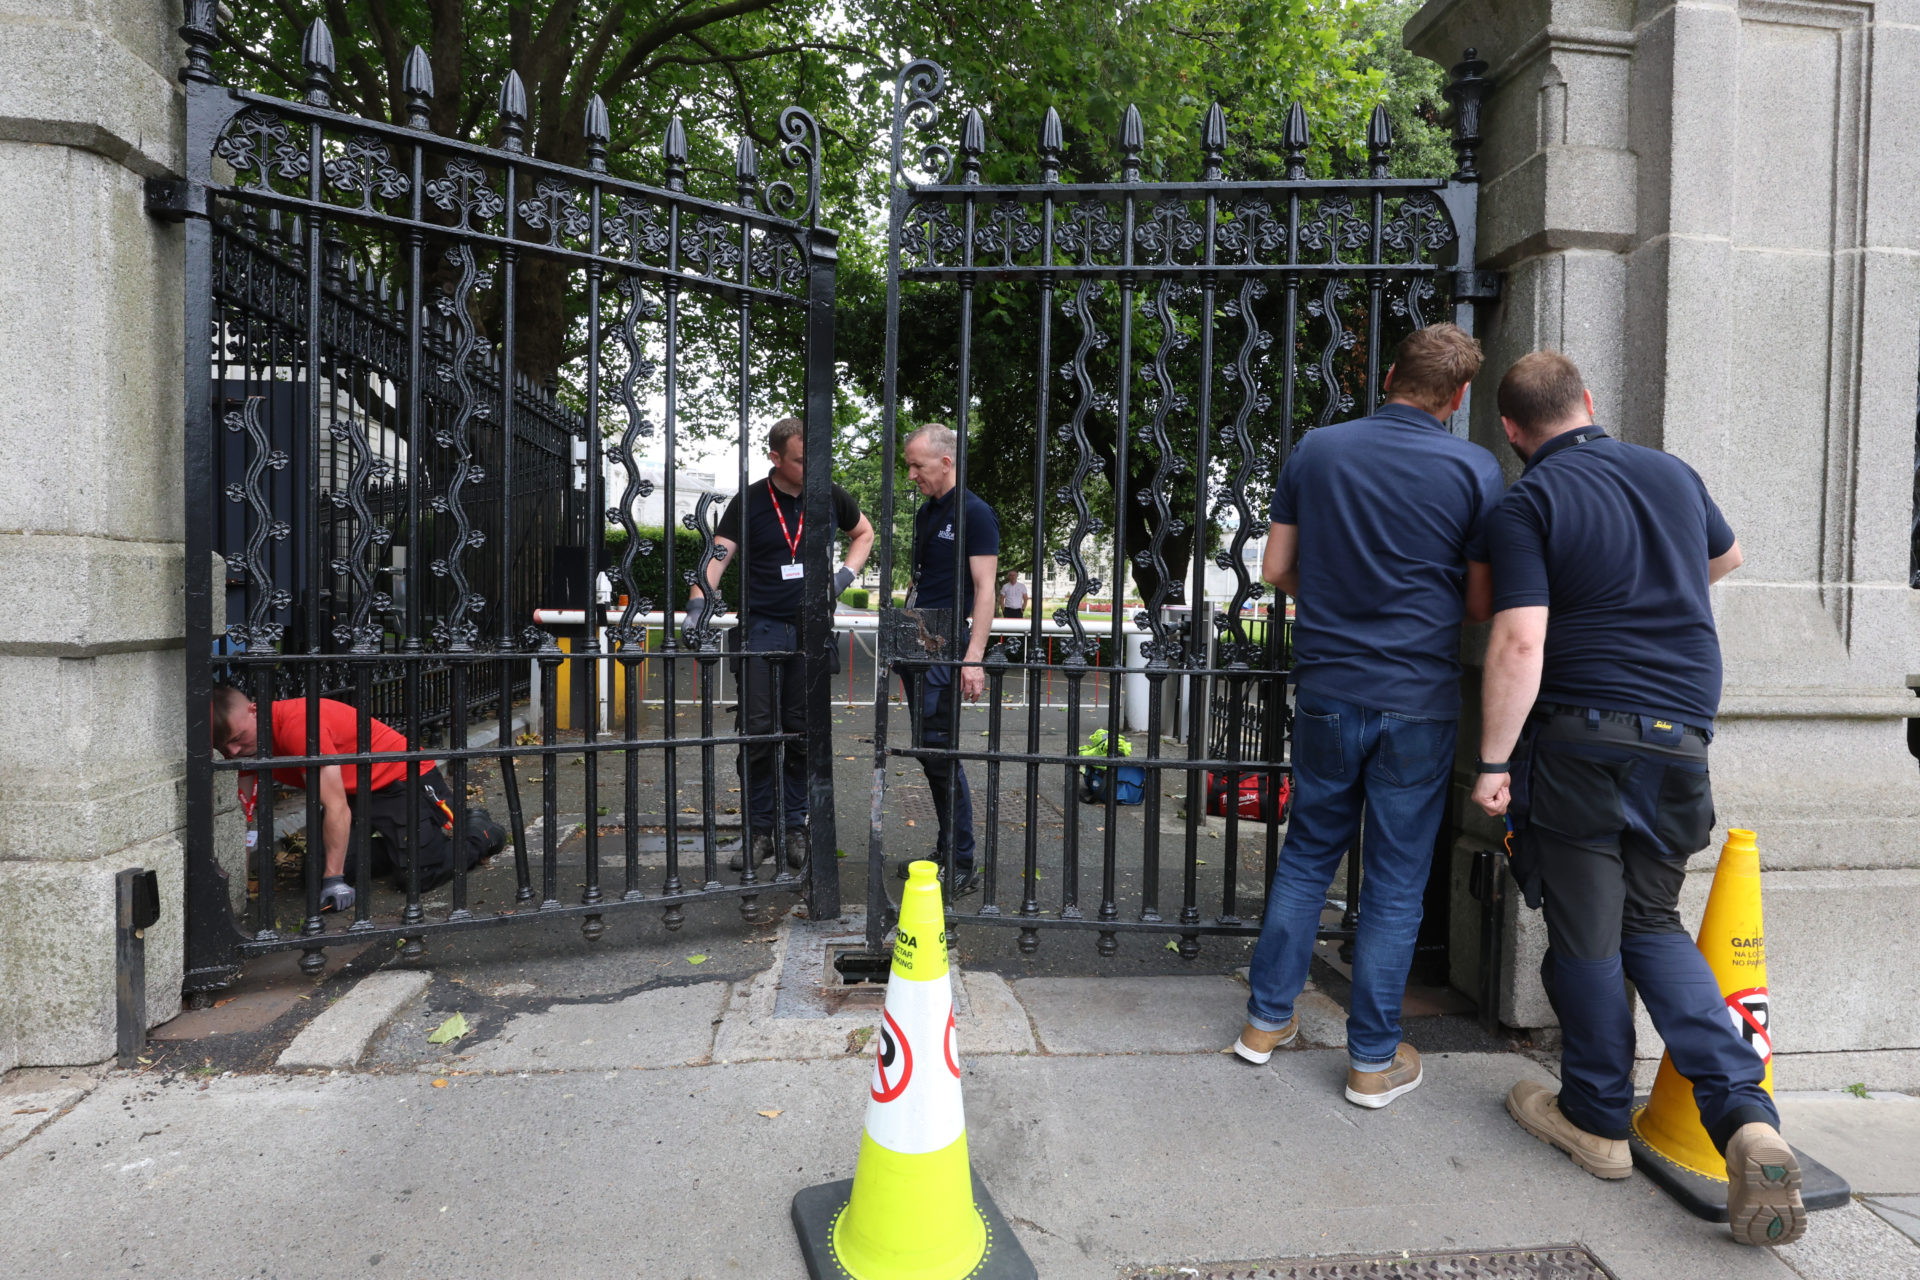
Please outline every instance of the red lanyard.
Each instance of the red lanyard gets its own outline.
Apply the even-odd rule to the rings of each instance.
[[[238,781],[237,786],[238,799],[243,809],[245,820],[249,825],[253,824],[257,805],[258,774],[243,774],[237,776]]]
[[[778,496],[770,476],[767,483],[770,498],[781,527],[783,536],[789,548],[791,561],[796,562],[801,538],[804,528],[804,510],[800,513],[795,531],[789,534],[783,511],[778,501]]]

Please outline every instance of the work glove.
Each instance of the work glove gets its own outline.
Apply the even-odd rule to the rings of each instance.
[[[836,571],[833,582],[832,598],[837,601],[842,594],[852,585],[855,575],[851,569],[843,565]]]
[[[681,637],[683,647],[690,649],[699,647],[694,634],[706,627],[711,606],[709,597],[703,596],[690,601],[684,620]]]
[[[320,910],[324,912],[330,910],[344,913],[352,910],[355,904],[356,897],[354,889],[346,883],[343,877],[328,877],[323,882],[320,897]]]

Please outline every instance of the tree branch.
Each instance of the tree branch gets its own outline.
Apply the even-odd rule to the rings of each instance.
[[[653,52],[673,40],[718,22],[775,7],[783,0],[726,0],[726,2],[683,15],[655,26],[632,44],[605,83],[603,92],[611,94],[624,89],[634,78]]]
[[[722,53],[696,38],[694,42],[712,51],[712,56],[700,59],[678,54],[662,54],[649,60],[641,72],[642,76],[650,74],[658,68],[667,65],[704,66],[740,63],[803,51],[835,51],[866,58],[874,57],[872,50],[836,42],[804,41],[781,45],[767,46],[760,49],[734,54]]]
[[[387,97],[385,87],[369,62],[342,0],[325,0],[324,7],[329,20],[346,50],[345,62],[358,86],[359,110],[355,113],[370,118],[385,118],[369,116],[370,103],[383,103]]]

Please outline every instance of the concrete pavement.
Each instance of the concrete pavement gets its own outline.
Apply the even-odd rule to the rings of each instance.
[[[0,1160],[1,1274],[57,1279],[100,1276],[802,1277],[786,1206],[796,1189],[851,1174],[864,1109],[873,1006],[828,1006],[793,975],[816,941],[803,925],[778,929],[767,970],[706,981],[690,975],[603,997],[511,993],[516,1006],[448,1047],[425,1043],[447,1009],[434,988],[412,999],[345,1071],[20,1077],[9,1135],[18,1145]],[[1045,1278],[1109,1280],[1136,1265],[1580,1243],[1624,1280],[1917,1280],[1920,1248],[1894,1221],[1908,1197],[1920,1197],[1920,1100],[1788,1097],[1802,1143],[1878,1199],[1815,1216],[1806,1241],[1775,1253],[1738,1248],[1721,1228],[1690,1218],[1642,1177],[1603,1184],[1514,1127],[1500,1101],[1516,1078],[1552,1079],[1546,1065],[1520,1053],[1433,1053],[1423,1087],[1380,1113],[1343,1102],[1344,1052],[1306,1046],[1254,1069],[1218,1052],[1236,1026],[1244,988],[1227,976],[1015,979],[963,971],[962,1049],[973,1160]]]

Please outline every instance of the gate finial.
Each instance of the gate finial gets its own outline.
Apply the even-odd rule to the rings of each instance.
[[[981,159],[985,146],[983,118],[977,108],[970,108],[964,117],[960,144],[962,176],[962,183],[969,185],[979,184],[981,172]]]
[[[1283,144],[1287,152],[1285,160],[1285,178],[1290,181],[1298,181],[1306,179],[1305,151],[1310,139],[1308,120],[1303,105],[1296,100],[1289,109],[1283,131]]]
[[[1123,117],[1120,142],[1123,154],[1122,181],[1130,183],[1138,181],[1140,176],[1140,154],[1144,146],[1144,127],[1137,106],[1129,104]]]
[[[738,202],[744,207],[755,207],[758,194],[758,165],[756,149],[750,136],[744,135],[739,140],[736,152],[736,181],[738,193]]]
[[[498,110],[502,134],[501,149],[513,153],[524,153],[524,141],[528,110],[528,101],[523,81],[518,72],[510,68],[501,87],[498,100]]]
[[[330,79],[336,68],[336,55],[330,31],[322,19],[316,18],[309,26],[303,38],[301,53],[302,62],[309,73],[304,88],[306,104],[324,108],[331,107]]]
[[[219,43],[217,28],[218,0],[185,0],[184,21],[179,33],[186,45],[186,63],[179,74],[182,81],[213,82],[212,53]]]
[[[1482,138],[1480,123],[1480,106],[1491,84],[1484,76],[1490,65],[1478,57],[1477,49],[1469,47],[1465,51],[1465,59],[1452,68],[1453,80],[1442,91],[1455,110],[1453,147],[1458,158],[1458,165],[1452,180],[1463,182],[1477,182],[1476,153]]]
[[[407,96],[407,126],[419,130],[431,130],[431,100],[435,91],[430,59],[424,49],[416,44],[412,48],[403,69],[402,90]]]
[[[687,156],[687,141],[684,125],[679,114],[674,114],[669,120],[665,134],[663,150],[666,186],[669,191],[684,192]]]
[[[1058,181],[1064,146],[1062,124],[1057,110],[1050,106],[1047,110],[1043,122],[1039,145],[1039,155],[1042,183],[1053,183]]]
[[[587,146],[588,166],[594,172],[607,172],[606,154],[610,135],[610,118],[607,106],[600,95],[596,94],[589,99],[584,117],[583,130]]]
[[[1222,180],[1224,165],[1224,150],[1227,139],[1226,121],[1223,107],[1217,101],[1210,107],[1206,116],[1203,130],[1204,180],[1209,182]]]
[[[1376,104],[1372,111],[1367,134],[1369,153],[1370,176],[1377,180],[1384,180],[1390,177],[1389,166],[1389,155],[1394,142],[1393,127],[1384,105]]]

